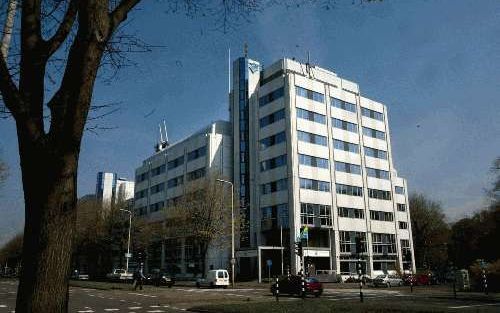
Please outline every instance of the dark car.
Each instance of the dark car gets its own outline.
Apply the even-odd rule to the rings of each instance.
[[[175,284],[175,280],[174,276],[166,272],[154,271],[149,275],[148,280],[148,284],[154,285],[157,286],[166,286],[170,288]]]
[[[279,278],[279,294],[302,295],[302,284],[301,277],[296,275],[292,275]],[[318,298],[323,292],[323,287],[321,282],[317,279],[312,277],[306,277],[305,280],[305,289],[306,295],[311,294]],[[273,295],[276,295],[276,282],[271,287],[271,291]]]

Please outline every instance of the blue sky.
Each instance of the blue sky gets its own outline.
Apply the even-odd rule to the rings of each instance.
[[[309,50],[312,62],[359,84],[363,95],[388,105],[394,161],[400,176],[408,178],[409,192],[422,192],[441,203],[448,217],[453,220],[484,206],[484,190],[490,186],[489,169],[494,158],[500,155],[500,15],[500,1],[394,1],[386,0],[381,3],[361,5],[342,0],[329,9],[306,6],[298,8],[271,8],[226,33],[217,31],[212,18],[190,18],[183,15],[166,14],[163,2],[145,1],[132,15],[127,30],[153,45],[162,46],[147,54],[134,54],[130,56],[139,66],[126,67],[112,84],[98,83],[94,95],[95,102],[122,101],[121,110],[100,123],[118,128],[97,134],[86,133],[83,141],[79,171],[79,196],[94,192],[96,173],[101,170],[114,172],[132,179],[135,168],[151,153],[158,134],[157,123],[166,118],[170,140],[179,139],[214,120],[227,118],[227,48],[231,48],[233,57],[241,55],[245,41],[249,46],[249,56],[267,65],[284,56],[304,60]],[[0,243],[22,228],[24,214],[15,128],[13,120],[0,120],[0,155],[10,166],[10,178],[0,191]]]

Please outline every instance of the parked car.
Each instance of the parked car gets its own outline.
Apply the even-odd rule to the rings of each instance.
[[[113,271],[112,272],[107,274],[106,276],[109,280],[118,281],[123,281],[132,280],[133,278],[133,273],[128,272],[124,269],[113,269]]]
[[[173,276],[166,272],[158,270],[153,270],[151,274],[148,275],[148,284],[149,284],[157,286],[166,286],[170,289],[175,283],[175,279]]]
[[[399,276],[395,275],[384,274],[382,275],[378,275],[373,281],[374,286],[376,287],[381,286],[390,287],[397,286],[401,286],[403,285],[403,281]]]
[[[209,270],[205,278],[201,278],[197,280],[196,285],[199,289],[203,286],[209,287],[211,288],[220,287],[227,288],[228,285],[229,287],[229,275],[227,270],[223,269],[218,269],[216,270]]]
[[[302,284],[301,277],[296,275],[292,275],[288,276],[284,276],[278,279],[279,291],[280,294],[284,294],[297,295],[301,296],[302,292]],[[311,294],[318,298],[323,292],[323,286],[321,282],[317,278],[311,277],[305,277],[305,289],[306,295]],[[275,282],[271,287],[271,293],[276,296],[277,288]]]
[[[75,270],[72,274],[71,277],[71,279],[78,280],[89,280],[89,275],[82,271]]]

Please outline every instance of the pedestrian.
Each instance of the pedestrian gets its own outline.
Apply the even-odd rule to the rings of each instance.
[[[140,291],[141,290],[143,289],[143,281],[145,277],[144,276],[142,272],[142,269],[139,269],[134,272],[134,290],[137,290],[138,286]]]

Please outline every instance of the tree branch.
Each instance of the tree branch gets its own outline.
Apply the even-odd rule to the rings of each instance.
[[[0,57],[0,91],[3,97],[3,101],[8,110],[12,113],[14,117],[18,116],[23,114],[23,103],[21,95],[19,91],[10,74],[5,58]]]
[[[78,0],[71,0],[68,6],[67,10],[63,19],[61,23],[53,36],[48,40],[45,43],[46,50],[48,55],[51,55],[57,51],[61,45],[66,39],[70,32],[75,22],[78,10]]]
[[[128,12],[129,12],[142,0],[122,0],[119,4],[110,14],[110,34],[112,34],[120,24],[121,23],[125,20],[126,20]]]

